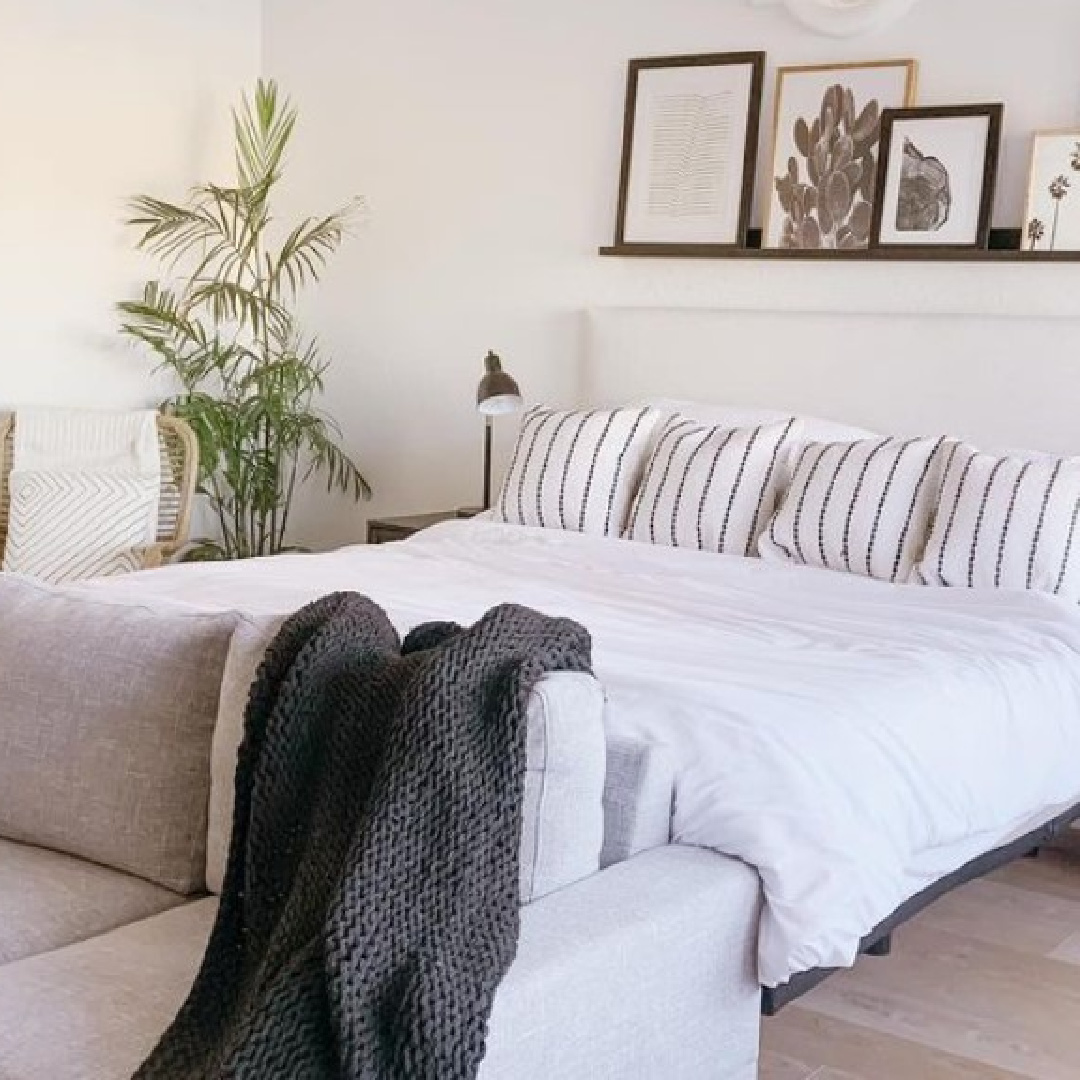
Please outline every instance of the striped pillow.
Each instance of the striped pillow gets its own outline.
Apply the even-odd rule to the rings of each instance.
[[[537,406],[525,414],[508,473],[494,508],[494,519],[515,524],[553,528],[605,536],[620,536],[640,474],[656,414],[649,408],[564,411]]]
[[[939,487],[941,452],[946,438],[882,439],[841,443],[809,443],[796,460],[791,486],[760,541],[758,550],[765,559],[788,561],[867,576],[890,582],[908,581],[924,548]]]
[[[626,534],[631,540],[749,556],[761,530],[775,506],[780,491],[778,475],[797,420],[748,428],[729,428],[701,425],[687,418],[675,416],[667,423],[654,449],[632,511]]]
[[[1027,589],[1055,593],[1080,602],[1080,460],[1047,457],[1001,456],[980,452],[965,444],[956,444],[947,460],[937,517],[925,554],[917,569],[923,583],[944,586]]]

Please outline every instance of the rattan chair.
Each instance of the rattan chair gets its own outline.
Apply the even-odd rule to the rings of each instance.
[[[160,414],[157,419],[161,460],[161,491],[156,542],[142,549],[143,567],[150,568],[161,566],[179,552],[188,539],[192,504],[196,487],[198,467],[198,444],[194,432],[186,422],[175,417]],[[13,463],[13,443],[15,415],[0,415],[0,562],[6,545],[10,499],[9,478]]]

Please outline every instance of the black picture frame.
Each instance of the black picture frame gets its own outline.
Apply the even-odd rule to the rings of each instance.
[[[702,256],[746,247],[751,220],[756,177],[766,59],[766,52],[757,51],[640,58],[629,61],[628,69],[614,250],[661,256]],[[731,240],[722,242],[636,241],[627,237],[631,185],[635,156],[635,134],[641,74],[661,69],[697,68],[737,65],[749,68],[750,79],[747,105],[746,134],[741,161],[742,174],[738,198],[737,223]]]
[[[988,247],[999,163],[1005,105],[999,103],[889,109],[883,112],[878,167],[877,190],[871,227],[870,249],[884,254],[905,251],[920,251],[929,259],[938,253],[984,250]],[[934,229],[912,230],[912,241],[883,240],[882,231],[887,212],[899,212],[899,204],[890,202],[888,189],[897,150],[898,126],[908,122],[930,122],[956,119],[983,119],[987,121],[982,170],[978,191],[979,204],[976,216],[975,234],[970,241],[945,240],[937,242],[932,238]],[[947,169],[938,158],[928,157],[921,159],[928,164],[928,176],[914,178],[915,183],[922,179],[932,189],[936,182],[938,203],[954,198]],[[933,169],[945,174],[943,178],[933,176]]]

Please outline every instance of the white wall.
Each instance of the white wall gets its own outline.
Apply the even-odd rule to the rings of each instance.
[[[262,6],[262,67],[285,82],[303,111],[291,172],[290,210],[320,209],[359,191],[372,197],[374,221],[342,254],[308,311],[335,362],[328,403],[378,491],[371,512],[421,510],[477,500],[480,430],[470,402],[485,349],[498,348],[532,399],[568,397],[583,341],[582,311],[592,305],[628,304],[1076,313],[1080,304],[1078,268],[645,262],[598,259],[594,249],[611,238],[626,59],[636,55],[764,47],[774,63],[916,55],[922,60],[922,101],[1001,99],[1009,105],[999,223],[1018,224],[1029,129],[1080,122],[1079,5],[1057,0],[925,0],[903,23],[879,37],[848,43],[815,37],[795,27],[779,9],[752,9],[740,0],[267,0]],[[261,68],[257,0],[0,0],[0,346],[0,404],[37,402],[113,405],[154,399],[143,359],[118,341],[111,306],[147,273],[120,225],[125,197],[144,190],[179,196],[189,183],[228,168],[227,108]],[[329,544],[359,537],[362,513],[343,501],[311,498],[302,539]]]
[[[260,73],[261,5],[258,0],[0,0],[0,407],[33,404],[123,407],[156,402],[161,388],[150,380],[148,359],[118,339],[113,304],[135,293],[154,268],[132,252],[132,236],[122,226],[127,198],[145,192],[178,199],[194,181],[230,174],[229,107]]]
[[[742,0],[266,0],[265,65],[297,98],[303,118],[292,169],[294,206],[320,207],[360,190],[371,197],[375,213],[371,226],[340,256],[309,311],[335,361],[330,404],[378,492],[372,511],[415,511],[456,505],[477,498],[480,430],[470,401],[485,348],[498,348],[532,400],[567,396],[582,346],[582,310],[592,305],[640,304],[883,310],[1080,312],[1080,268],[1054,267],[657,262],[599,259],[594,250],[611,239],[627,57],[668,53],[765,48],[772,64],[912,55],[921,59],[921,102],[1005,100],[1007,133],[997,223],[1020,224],[1028,134],[1034,128],[1080,123],[1080,4],[1050,0],[925,0],[901,23],[877,37],[843,43],[799,29],[780,8],[752,8]],[[321,500],[307,515],[308,538],[331,543],[360,535],[360,514],[351,506]]]

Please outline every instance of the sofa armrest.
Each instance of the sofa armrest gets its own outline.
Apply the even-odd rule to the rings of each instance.
[[[701,849],[668,845],[632,858],[523,908],[519,952],[496,997],[480,1080],[671,1080],[752,1080],[756,1076],[761,997],[755,967],[761,887],[756,873],[741,863]]]

